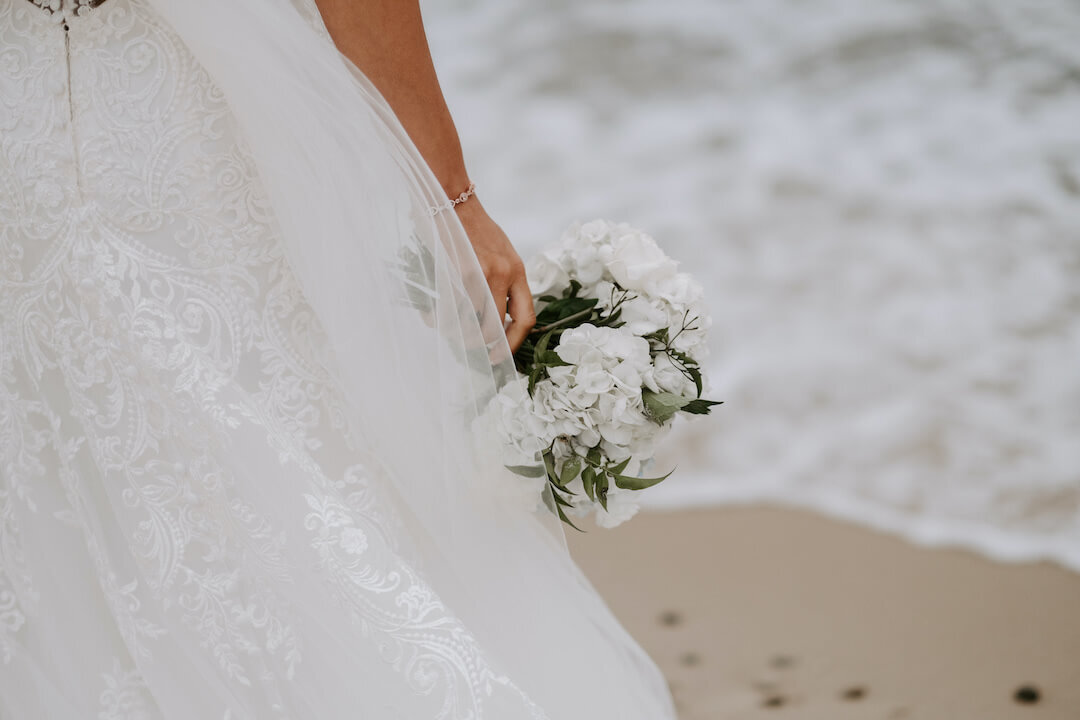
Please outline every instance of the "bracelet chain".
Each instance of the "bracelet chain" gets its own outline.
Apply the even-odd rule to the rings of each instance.
[[[446,210],[451,210],[457,205],[463,203],[475,194],[476,187],[475,183],[470,182],[467,189],[461,193],[455,198],[449,199],[444,204],[433,206],[429,209],[430,213],[433,217],[439,213]]]

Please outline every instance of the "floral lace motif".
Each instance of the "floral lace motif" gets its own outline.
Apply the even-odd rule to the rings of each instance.
[[[487,704],[515,708],[516,717],[545,717],[511,681],[493,671],[478,644],[424,581],[373,454],[350,429],[326,340],[282,254],[272,213],[221,92],[170,29],[140,0],[91,0],[0,0],[0,666],[49,668],[57,648],[40,650],[25,635],[38,622],[84,635],[80,677],[97,683],[81,709],[112,720],[160,717],[145,671],[170,659],[177,632],[196,639],[207,673],[220,678],[221,686],[260,700],[266,717],[293,717],[284,690],[311,654],[291,587],[298,572],[318,572],[330,598],[406,687],[430,701],[433,718],[483,718]],[[254,483],[272,470],[295,481],[294,519],[269,513]],[[263,446],[259,457],[237,458],[233,446]],[[57,567],[84,568],[60,584],[51,576]],[[63,28],[30,5],[73,18]],[[65,601],[67,583],[81,582],[77,605]],[[36,547],[31,539],[48,535],[50,548]],[[47,551],[62,565],[45,567]]]

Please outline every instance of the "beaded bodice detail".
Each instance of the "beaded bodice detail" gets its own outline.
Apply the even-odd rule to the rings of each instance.
[[[26,0],[50,14],[61,15],[71,15],[80,16],[85,15],[105,2],[105,0]]]

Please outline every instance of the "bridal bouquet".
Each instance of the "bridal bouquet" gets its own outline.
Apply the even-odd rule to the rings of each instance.
[[[537,306],[537,324],[514,357],[522,381],[505,385],[489,407],[504,442],[503,463],[522,477],[521,496],[538,502],[545,483],[550,486],[559,518],[576,528],[570,518],[594,514],[600,527],[613,527],[633,516],[638,508],[634,493],[668,477],[641,477],[658,441],[666,434],[676,413],[707,414],[716,402],[702,398],[703,384],[700,363],[706,352],[705,332],[711,321],[703,309],[701,286],[665,255],[650,236],[628,225],[598,220],[569,227],[558,246],[533,258],[526,268]],[[543,469],[536,469],[536,456],[543,458]]]

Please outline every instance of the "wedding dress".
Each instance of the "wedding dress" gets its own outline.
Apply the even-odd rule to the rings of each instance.
[[[270,0],[0,0],[0,720],[366,718],[661,720],[674,717],[670,696],[657,668],[617,622],[567,554],[557,521],[503,501],[500,489],[516,477],[500,466],[478,418],[485,400],[513,371],[502,327],[462,228],[452,213],[429,214],[442,192],[387,107],[368,82],[335,51],[311,4]]]

